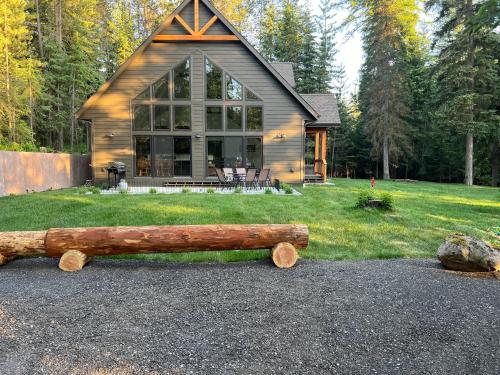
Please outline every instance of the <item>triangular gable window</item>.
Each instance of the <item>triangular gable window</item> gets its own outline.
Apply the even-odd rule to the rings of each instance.
[[[149,100],[153,99],[168,100],[172,97],[170,86],[171,86],[171,77],[173,77],[173,97],[176,99],[189,99],[190,97],[191,74],[190,69],[191,64],[190,62],[190,58],[188,58],[168,72],[161,78],[150,85],[135,98],[137,100]]]
[[[145,90],[140,93],[136,98],[138,100],[150,100],[151,96],[150,95],[150,86],[148,86]]]
[[[169,99],[169,75],[167,72],[167,74],[157,81],[152,85],[153,93],[153,97],[156,99]]]
[[[248,101],[254,101],[261,100],[257,95],[247,88],[245,90],[245,99]]]
[[[237,80],[227,74],[226,77],[226,96],[227,100],[243,100],[243,87],[241,83]]]

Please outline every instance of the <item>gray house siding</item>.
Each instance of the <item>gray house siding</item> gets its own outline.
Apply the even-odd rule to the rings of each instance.
[[[152,132],[132,132],[131,101],[149,85],[161,77],[187,57],[191,57],[191,104],[192,122],[190,131],[168,131],[161,134],[192,136],[192,176],[194,180],[203,180],[206,176],[206,135],[222,134],[205,132],[204,115],[205,102],[204,93],[204,56],[208,57],[214,62],[253,91],[262,99],[264,116],[263,131],[259,133],[263,138],[263,167],[272,169],[272,177],[291,182],[301,182],[303,178],[303,156],[304,120],[312,120],[311,116],[268,70],[239,42],[180,42],[178,43],[152,43],[140,54],[135,56],[125,71],[115,79],[105,93],[79,117],[92,120],[93,154],[92,164],[96,180],[104,180],[107,175],[103,169],[110,161],[121,161],[127,164],[128,178],[132,177],[134,166],[133,134],[152,134]],[[173,34],[182,33],[183,27],[175,21],[161,33]],[[200,3],[200,27],[213,15]],[[192,11],[189,4],[180,14],[192,27],[193,22]],[[224,25],[220,24],[217,32],[228,31]],[[225,135],[249,135],[242,132],[232,132]],[[157,178],[167,182],[169,178]]]

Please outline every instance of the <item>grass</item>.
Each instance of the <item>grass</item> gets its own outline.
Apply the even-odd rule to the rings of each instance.
[[[452,184],[443,184],[419,182],[415,184],[379,181],[375,189],[380,193],[389,192],[394,196],[394,210],[386,211],[359,209],[354,208],[358,192],[369,187],[369,180],[350,180],[340,179],[335,181],[336,186],[308,186],[302,189],[303,196],[249,195],[233,194],[226,195],[189,193],[170,195],[155,194],[135,195],[77,195],[77,189],[71,189],[0,198],[0,231],[23,230],[39,230],[54,227],[195,224],[232,223],[306,223],[310,228],[310,246],[300,253],[305,258],[328,259],[367,259],[433,257],[439,245],[449,233],[460,232],[487,240],[498,245],[499,241],[492,230],[500,225],[500,189]],[[172,261],[231,261],[257,259],[269,256],[267,251],[230,251],[174,254],[135,255],[127,257],[168,260]]]

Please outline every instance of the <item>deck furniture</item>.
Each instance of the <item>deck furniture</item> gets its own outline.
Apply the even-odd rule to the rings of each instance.
[[[229,181],[233,181],[234,179],[234,175],[233,168],[229,168],[225,167],[227,168],[223,168],[224,175],[226,180]]]
[[[270,169],[262,169],[259,175],[258,180],[258,186],[261,187],[270,186],[271,182],[270,177]]]
[[[220,186],[223,190],[226,187],[230,187],[233,181],[233,179],[232,179],[229,181],[222,170],[218,168],[215,168],[219,183],[219,188]]]
[[[249,185],[251,188],[255,188],[256,186],[256,174],[257,170],[255,169],[248,169],[248,171],[247,171],[244,184],[246,189]]]

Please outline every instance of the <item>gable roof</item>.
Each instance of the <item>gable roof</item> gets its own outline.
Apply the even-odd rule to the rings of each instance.
[[[337,105],[337,101],[335,95],[331,94],[302,94],[302,97],[318,112],[319,116],[317,120],[309,122],[307,125],[316,126],[331,126],[340,125],[340,118]]]
[[[293,65],[291,62],[271,62],[271,64],[276,70],[291,86],[295,88],[296,85],[294,76]]]
[[[234,27],[214,6],[209,0],[197,0],[202,2],[208,9],[217,16],[219,21],[223,23],[239,40],[267,69],[285,88],[299,103],[312,117],[317,119],[319,115],[315,109],[300,95],[296,92],[293,86],[253,47]],[[79,117],[105,93],[112,83],[116,80],[132,61],[134,57],[143,52],[147,46],[151,44],[155,36],[159,34],[163,29],[170,25],[176,15],[180,13],[192,0],[184,0],[156,29],[149,37],[144,40],[141,44],[134,52],[100,88],[93,95],[89,97],[76,113],[76,117]]]

